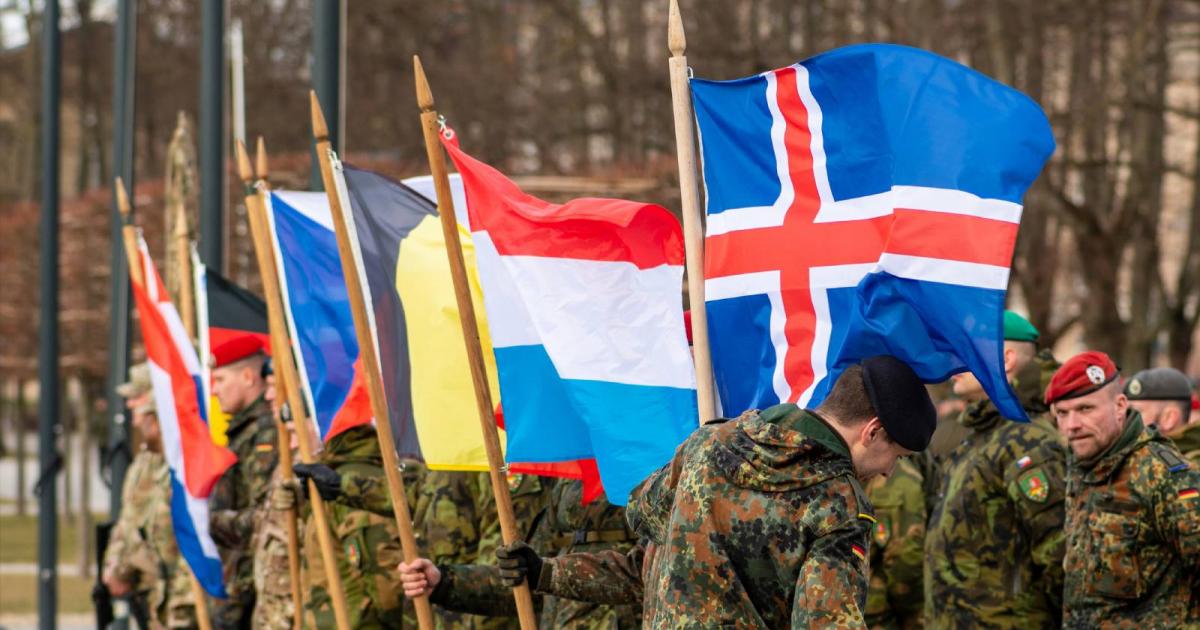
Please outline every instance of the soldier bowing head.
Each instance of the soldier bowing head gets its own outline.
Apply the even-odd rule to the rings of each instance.
[[[829,421],[848,444],[856,476],[865,482],[876,475],[889,475],[899,457],[926,449],[936,426],[936,411],[923,383],[909,365],[894,357],[883,355],[866,359],[860,364],[847,368],[835,383],[829,395],[816,410],[818,415]]]

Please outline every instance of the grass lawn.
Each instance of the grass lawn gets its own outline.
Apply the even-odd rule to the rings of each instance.
[[[37,610],[37,590],[36,575],[12,575],[0,574],[0,613],[31,613]],[[58,613],[87,613],[93,610],[90,593],[92,582],[75,576],[60,575],[58,581]]]
[[[38,537],[37,524],[37,517],[33,515],[23,516],[0,516],[0,563],[28,562],[37,562]],[[73,565],[78,562],[78,534],[72,520],[60,516],[58,523],[58,562]],[[101,520],[100,515],[94,515],[94,523]]]

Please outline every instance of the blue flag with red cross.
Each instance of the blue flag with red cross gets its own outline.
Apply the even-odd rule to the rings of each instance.
[[[705,286],[715,376],[722,412],[728,416],[782,402],[819,405],[842,370],[868,356],[889,353],[909,363],[926,382],[939,382],[958,372],[972,371],[1003,415],[1016,421],[1028,419],[1006,379],[1003,363],[1003,308],[1024,195],[1056,147],[1044,111],[1027,96],[949,59],[904,46],[869,44],[837,49],[787,67],[734,81],[690,81],[700,139],[707,204]]]

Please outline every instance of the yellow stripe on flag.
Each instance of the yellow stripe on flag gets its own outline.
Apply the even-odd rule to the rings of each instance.
[[[226,431],[231,416],[222,411],[217,398],[214,396],[210,396],[209,403],[209,421],[210,433],[214,443],[220,446],[227,446],[227,439]]]
[[[428,467],[437,470],[487,470],[488,466],[480,428],[471,376],[439,218],[432,216],[424,219],[403,241],[397,263],[397,289],[404,307],[410,364],[413,410],[420,446]],[[462,225],[458,227],[476,314],[493,403],[500,401],[496,366],[486,322],[481,289],[476,269],[474,246],[469,233]],[[505,434],[501,431],[502,447]]]

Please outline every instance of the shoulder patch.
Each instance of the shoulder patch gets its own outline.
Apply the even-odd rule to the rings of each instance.
[[[1045,474],[1041,469],[1037,469],[1028,472],[1019,478],[1018,485],[1021,494],[1028,499],[1037,503],[1044,503],[1048,500],[1049,492],[1049,481]]]
[[[256,452],[270,452],[275,449],[274,445],[270,443],[263,443],[259,444],[256,444],[255,447]]]
[[[1018,470],[1022,470],[1032,464],[1032,458],[1026,455],[1017,460],[1015,464]]]
[[[1179,500],[1184,501],[1191,501],[1200,497],[1200,490],[1193,487],[1179,491],[1178,496]]]
[[[1161,445],[1162,447],[1152,449],[1159,458],[1166,464],[1168,471],[1173,473],[1180,472],[1187,470],[1190,466],[1189,462],[1181,457],[1174,449]]]
[[[854,555],[861,561],[866,561],[866,552],[864,548],[860,545],[854,544],[851,548]]]
[[[874,532],[874,543],[880,547],[885,547],[890,539],[890,525],[887,519],[875,523]]]

